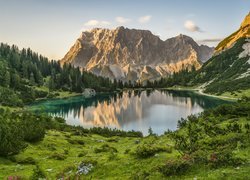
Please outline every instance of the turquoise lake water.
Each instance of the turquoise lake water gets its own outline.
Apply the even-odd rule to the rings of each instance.
[[[74,125],[78,125],[89,128],[95,126],[117,128],[125,130],[134,130],[143,132],[143,134],[147,134],[149,127],[153,128],[153,133],[162,134],[169,129],[174,131],[177,127],[177,121],[192,114],[198,114],[206,109],[214,107],[227,102],[216,98],[212,98],[207,96],[203,96],[191,91],[155,90],[150,90],[140,91],[125,91],[121,93],[103,94],[89,98],[85,98],[82,96],[77,96],[64,99],[49,100],[37,102],[30,106],[32,109],[39,113],[46,113],[55,116],[59,116],[65,118],[67,124]]]

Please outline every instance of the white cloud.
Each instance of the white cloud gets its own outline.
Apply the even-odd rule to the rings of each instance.
[[[219,42],[223,40],[223,38],[212,38],[210,39],[203,39],[198,41],[198,42],[205,43],[214,43]]]
[[[202,32],[201,28],[194,23],[193,21],[189,20],[188,20],[184,23],[184,27],[189,31],[194,32]]]
[[[143,16],[138,19],[138,22],[144,24],[142,23],[147,23],[151,20],[152,16],[150,15],[145,15],[147,16]]]
[[[115,18],[116,22],[120,23],[121,24],[125,24],[131,21],[131,19],[125,18],[120,16]]]
[[[90,20],[85,23],[84,26],[98,26],[108,25],[112,24],[108,21],[102,21],[96,20],[92,19],[94,20]]]

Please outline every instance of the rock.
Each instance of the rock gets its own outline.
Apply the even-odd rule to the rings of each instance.
[[[236,42],[237,41],[241,38],[246,38],[250,37],[250,12],[245,18],[241,24],[240,28],[234,33],[232,34],[228,37],[219,43],[217,47],[215,48],[216,52],[215,54],[219,54],[219,53],[232,47],[233,47]]]
[[[99,142],[105,142],[105,141],[101,139],[99,139],[95,141]]]
[[[80,174],[85,174],[85,175],[89,173],[93,168],[94,166],[90,163],[81,163],[78,167],[78,169],[77,174],[82,175]]]
[[[135,140],[135,144],[139,144],[140,142],[140,140]]]
[[[191,38],[182,34],[178,36],[168,39],[165,41],[161,40],[158,36],[154,35],[148,30],[144,30],[130,29],[122,27],[119,27],[113,30],[107,29],[96,28],[89,31],[82,32],[82,33],[75,43],[61,61],[61,64],[68,63],[98,75],[124,81],[139,81],[143,82],[147,80],[154,80],[162,76],[166,76],[179,71],[184,68],[190,68],[194,65],[197,69],[201,67],[201,62],[208,60],[212,55],[214,49],[203,45],[200,46]]]
[[[85,88],[82,94],[84,97],[92,97],[96,95],[96,91],[94,89],[86,88]]]
[[[52,169],[46,169],[46,171],[51,172],[54,170]]]

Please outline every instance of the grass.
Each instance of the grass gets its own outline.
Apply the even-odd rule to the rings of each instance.
[[[216,96],[218,98],[226,100],[230,100],[234,101],[244,96],[245,96],[249,97],[250,95],[250,89],[246,89],[248,90],[243,90],[232,92],[225,92],[219,95],[211,94],[207,94],[208,96],[213,95],[211,96]],[[175,90],[179,90],[196,91],[198,93],[200,93],[196,90],[200,87],[198,86],[187,87],[183,86],[174,86],[176,87],[164,88],[162,89]],[[206,95],[205,93],[204,95]]]
[[[55,98],[63,98],[75,96],[82,94],[80,93],[73,92],[67,91],[59,91],[55,90],[55,91],[52,92],[54,93],[58,93],[59,95]],[[41,87],[35,86],[34,85],[35,89],[42,91],[44,91],[49,92],[49,91],[48,87],[44,86],[39,86]]]
[[[140,158],[134,155],[135,149],[139,144],[153,142],[158,146],[174,146],[173,142],[165,135],[160,136],[158,137],[150,136],[142,138],[122,137],[115,137],[109,138],[93,134],[92,135],[78,136],[73,135],[67,132],[63,132],[50,130],[47,133],[43,141],[33,144],[29,144],[25,150],[17,155],[15,155],[12,161],[5,158],[0,158],[0,179],[5,179],[11,176],[18,176],[24,179],[28,179],[32,176],[33,172],[37,165],[45,174],[48,179],[55,179],[55,178],[72,176],[76,174],[78,165],[82,162],[90,162],[94,164],[94,167],[90,173],[86,175],[81,175],[82,178],[87,179],[132,179],[140,178],[144,179],[146,177],[150,179],[165,179],[164,175],[157,170],[158,165],[164,164],[167,160],[177,158],[181,155],[175,150],[171,152],[160,152],[155,155],[148,158]],[[171,177],[171,179],[194,179],[195,177],[199,179],[225,179],[239,177],[243,179],[249,177],[250,166],[249,162],[239,167],[229,167],[217,169],[209,169],[206,167],[194,167],[186,174],[181,176]],[[112,151],[108,151],[97,153],[94,150],[103,146],[105,144],[118,150],[117,153]],[[240,151],[239,156],[245,156],[249,157],[250,152],[250,148]],[[18,163],[27,158],[32,158],[37,164],[30,163],[22,164]],[[63,156],[63,159],[57,158],[57,156]],[[72,144],[69,140],[76,142]],[[83,143],[76,143],[78,142],[85,142]]]
[[[130,179],[132,175],[139,174],[142,168],[145,171],[152,171],[159,163],[163,163],[169,158],[175,157],[179,154],[176,152],[169,153],[165,152],[160,152],[159,155],[144,159],[137,158],[133,153],[137,146],[136,139],[141,143],[154,140],[154,137],[138,138],[124,137],[126,138],[116,137],[108,138],[97,135],[81,136],[74,136],[68,133],[56,131],[48,131],[44,140],[36,144],[29,144],[27,148],[22,152],[14,157],[16,160],[24,159],[31,156],[36,162],[36,163],[44,172],[49,179],[55,179],[60,173],[67,175],[75,173],[78,165],[83,161],[96,161],[97,163],[94,168],[93,172],[86,176],[86,178],[108,178],[117,177],[117,174],[126,179]],[[26,179],[32,175],[35,165],[29,164],[18,164],[4,158],[0,158],[0,180],[12,176],[17,175]],[[96,153],[94,149],[99,148],[104,144],[107,144],[117,149],[117,153],[106,152]],[[158,144],[163,146],[167,144],[171,144],[170,140],[161,136],[157,141]],[[55,154],[59,154],[65,156],[65,160],[59,160],[50,157]],[[68,140],[70,139],[76,141],[80,140],[85,142],[84,145],[80,144],[71,144]],[[162,174],[155,171],[154,176],[160,179],[163,178]],[[72,169],[74,170],[70,173],[71,170],[65,173],[65,169]],[[79,154],[83,154],[83,156],[79,158]]]
[[[226,92],[220,95],[225,96],[226,96],[234,98],[239,98],[243,96],[248,96],[249,98],[250,94],[250,89],[246,89],[248,90],[242,90],[234,92]]]
[[[14,107],[4,106],[0,105],[0,108],[6,110],[8,109],[9,110],[12,112],[13,111],[19,111],[23,109],[24,108],[18,107]]]

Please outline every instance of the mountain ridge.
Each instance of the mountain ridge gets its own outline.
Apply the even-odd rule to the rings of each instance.
[[[237,31],[230,35],[229,36],[219,43],[215,49],[215,55],[220,53],[221,51],[229,49],[235,44],[238,39],[243,38],[249,38],[250,36],[250,12],[249,12],[244,19],[241,24],[239,29]]]
[[[196,76],[195,81],[199,83],[205,83],[202,85],[206,92],[212,93],[216,93],[220,94],[224,92],[230,92],[232,93],[236,91],[245,90],[250,88],[250,12],[244,19],[241,24],[239,29],[219,43],[215,50],[216,50],[214,56],[205,63],[198,71]]]
[[[109,29],[95,28],[89,31],[82,32],[81,36],[77,40],[75,44],[71,48],[61,61],[61,64],[70,63],[85,70],[92,72],[97,75],[127,81],[139,81],[154,80],[163,76],[167,76],[184,68],[191,68],[193,65],[196,69],[200,68],[202,63],[212,56],[213,48],[204,45],[200,46],[190,37],[181,34],[177,36],[164,41],[147,30],[129,29],[122,26],[112,30]]]

